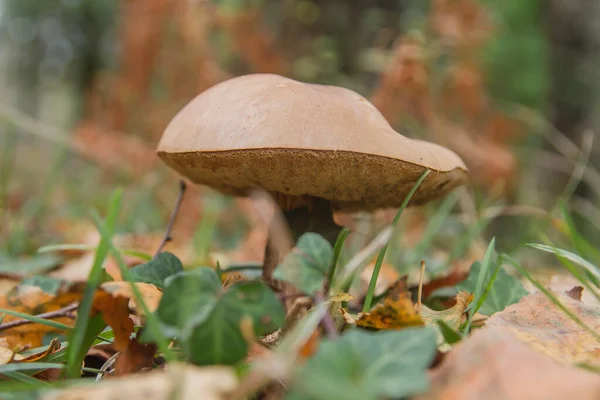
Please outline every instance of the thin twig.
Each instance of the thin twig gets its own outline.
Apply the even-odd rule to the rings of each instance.
[[[422,295],[424,279],[425,269],[426,264],[424,260],[421,261],[420,270],[420,274],[418,290],[418,301],[417,303],[418,305],[418,309],[419,313],[421,311],[422,301]]]
[[[325,313],[321,322],[329,338],[335,338],[339,336],[339,333],[337,329],[334,321],[329,311]],[[320,291],[315,294],[315,298],[318,304],[325,301],[323,293]]]
[[[180,209],[187,186],[185,182],[182,179],[180,182],[180,190],[176,202],[169,219],[165,232],[164,236],[162,240],[155,253],[154,258],[156,258],[163,250],[167,243],[172,240],[171,233]]]
[[[70,317],[72,316],[71,312],[77,309],[79,305],[79,302],[75,302],[75,303],[55,311],[48,312],[36,315],[36,317],[44,319],[52,319],[62,317]],[[32,323],[36,323],[34,321],[23,319],[19,320],[11,321],[6,323],[0,324],[0,331]]]

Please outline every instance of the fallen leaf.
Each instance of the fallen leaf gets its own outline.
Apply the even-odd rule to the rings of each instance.
[[[557,292],[561,292],[569,290],[581,284],[572,274],[562,272],[557,273],[556,268],[539,268],[533,271],[535,277],[545,286]],[[584,288],[581,297],[581,301],[591,306],[595,306],[600,307],[600,300],[590,291]],[[535,293],[539,290],[528,280],[524,278],[523,285],[530,293]]]
[[[522,298],[520,302],[507,307],[504,311],[495,314],[486,321],[486,326],[497,327],[505,327],[514,333],[518,339],[528,344],[536,350],[550,356],[560,363],[566,364],[587,363],[600,367],[600,342],[591,334],[580,326],[554,304],[543,294],[539,292]],[[571,298],[563,293],[553,292],[563,306],[567,307],[587,325],[597,332],[600,325],[600,308],[592,307]]]
[[[378,296],[382,294],[391,287],[400,279],[400,275],[396,269],[390,264],[383,262],[377,279],[375,288],[374,295]],[[366,293],[368,287],[375,267],[376,260],[374,260],[364,268],[360,275],[360,280],[361,284],[359,289],[360,293]]]
[[[41,400],[78,400],[83,399],[106,400],[168,400],[174,398],[174,393],[178,400],[197,400],[200,393],[203,400],[222,400],[238,386],[238,379],[233,368],[222,366],[199,367],[175,363],[169,365],[163,370],[158,370],[142,374],[135,374],[111,379],[107,379],[93,385],[85,384],[72,386],[67,389],[48,391],[39,396]]]
[[[61,348],[61,344],[57,338],[53,338],[47,348],[43,351],[39,353],[33,354],[22,359],[21,362],[37,362],[52,354],[57,351]]]
[[[122,281],[117,282],[106,282],[101,285],[101,289],[115,296],[119,296],[130,300],[129,302],[129,306],[138,316],[144,316],[143,308],[138,305],[130,282]],[[133,283],[139,291],[145,304],[150,312],[154,312],[158,307],[159,302],[162,297],[162,292],[153,284],[138,282]]]
[[[113,329],[114,335],[114,346],[117,351],[125,351],[130,341],[130,336],[133,332],[134,324],[132,320],[129,316],[129,298],[120,296],[118,293],[112,294],[107,291],[98,291],[95,295],[93,305],[94,310],[102,313],[104,321]]]
[[[62,309],[80,299],[83,288],[83,284],[71,284],[64,281],[51,292],[44,291],[41,287],[27,284],[22,284],[15,287],[7,293],[0,296],[0,308],[8,309],[30,315],[37,315]],[[18,346],[29,346],[33,348],[42,346],[44,336],[51,333],[60,334],[62,330],[40,324],[30,323],[0,331],[0,339],[5,339],[6,347],[12,348]],[[74,321],[71,317],[62,316],[51,320],[71,326]],[[21,320],[21,318],[6,314],[3,319],[4,323]]]
[[[321,333],[320,329],[315,329],[315,330],[310,337],[301,347],[298,353],[301,358],[309,358],[313,356],[317,351],[321,341]]]
[[[561,400],[567,399],[588,400],[597,400],[600,392],[600,376],[582,369],[559,364],[549,357],[533,350],[515,337],[508,329],[496,326],[479,329],[472,336],[456,345],[437,368],[430,372],[431,389],[425,394],[416,396],[414,400],[468,400],[491,399],[515,400],[528,399]]]
[[[395,285],[381,303],[377,304],[369,313],[360,313],[355,325],[360,327],[381,330],[385,330],[400,329],[408,327],[425,325],[411,299],[411,293],[405,289],[407,284],[401,280]]]
[[[355,297],[351,294],[344,292],[340,292],[330,297],[330,301],[334,303],[338,303],[347,302],[353,300]]]
[[[139,342],[137,338],[132,338],[124,350],[120,352],[116,360],[113,375],[116,376],[120,376],[146,369],[152,368],[154,361],[154,356],[158,347],[154,343],[143,344]]]
[[[462,291],[456,295],[456,304],[452,307],[448,309],[439,311],[433,310],[424,305],[421,306],[420,314],[425,324],[434,327],[438,334],[438,347],[443,346],[440,351],[448,350],[450,346],[444,346],[444,337],[436,321],[440,320],[444,321],[451,329],[458,330],[465,317],[464,313],[467,307],[473,301],[473,294]]]
[[[431,279],[429,282],[423,284],[422,293],[422,297],[426,299],[436,290],[440,288],[454,286],[464,281],[468,276],[468,271],[466,271],[462,268],[458,268],[454,267],[447,275],[440,277]]]
[[[0,365],[8,364],[14,360],[15,360],[19,361],[24,359],[24,357],[16,353],[12,350],[7,348],[1,347],[0,348]]]

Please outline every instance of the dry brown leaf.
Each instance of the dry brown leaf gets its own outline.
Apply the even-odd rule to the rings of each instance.
[[[95,295],[93,305],[94,310],[102,313],[104,321],[113,329],[114,335],[114,346],[117,351],[125,351],[130,341],[129,337],[133,332],[134,325],[132,320],[129,316],[129,298],[122,297],[117,294],[114,295],[105,291],[98,291]]]
[[[21,362],[36,362],[57,351],[61,348],[61,345],[57,338],[53,338],[47,348],[43,351],[39,353],[33,354],[22,359]]]
[[[377,279],[374,295],[378,296],[382,294],[392,286],[396,282],[400,279],[400,275],[396,269],[389,263],[383,262]],[[369,265],[364,268],[360,275],[361,284],[359,291],[361,294],[366,292],[370,282],[375,267],[376,259],[373,259]]]
[[[130,299],[128,306],[140,316],[144,316],[144,310],[138,305],[134,295],[132,287],[130,282],[122,281],[118,282],[106,282],[101,285],[101,289],[109,293],[114,297],[118,296],[126,299]],[[134,282],[135,285],[139,291],[145,304],[150,312],[154,312],[157,308],[161,298],[162,298],[162,291],[152,284],[139,282]]]
[[[61,390],[49,391],[40,396],[40,400],[81,400],[85,399],[102,400],[169,400],[175,398],[179,400],[222,400],[237,387],[238,381],[234,368],[223,366],[197,367],[192,365],[176,364],[169,364],[165,370],[156,370],[151,372],[104,380],[100,383],[75,385],[67,389]]]
[[[459,283],[463,281],[468,277],[469,271],[468,269],[463,268],[459,265],[460,266],[456,267],[449,271],[447,275],[429,280],[430,281],[424,284],[422,290],[422,297],[427,298],[436,290],[440,288],[454,286]]]
[[[432,326],[437,331],[438,337],[438,346],[442,346],[441,351],[449,350],[451,346],[443,346],[445,341],[442,333],[437,323],[438,320],[442,320],[451,328],[457,331],[465,318],[464,313],[467,307],[473,301],[473,294],[462,291],[456,295],[456,304],[449,309],[438,311],[433,310],[424,305],[421,306],[420,313],[421,317],[426,325]]]
[[[115,364],[113,375],[116,376],[120,376],[136,372],[144,369],[148,369],[152,368],[154,361],[154,356],[158,347],[154,343],[143,344],[139,342],[137,338],[134,339],[130,340],[125,350],[121,351],[117,357]]]
[[[83,287],[82,283],[74,285],[66,285],[60,289],[56,295],[44,292],[42,289],[36,286],[22,285],[17,286],[7,293],[0,296],[0,308],[4,308],[31,315],[36,315],[61,309],[80,299]],[[58,329],[43,325],[30,323],[0,331],[0,339],[5,339],[6,347],[12,348],[16,346],[29,346],[33,348],[42,346],[42,340],[45,335],[49,333],[57,333],[62,332]],[[73,326],[73,319],[66,317],[53,318],[53,321]],[[6,315],[3,320],[4,323],[22,319],[10,315]]]
[[[556,363],[552,358],[535,351],[517,339],[508,329],[496,326],[483,328],[477,331],[469,338],[455,346],[440,365],[430,373],[431,385],[429,392],[415,397],[416,400],[469,400],[492,399],[512,400],[533,399],[556,400],[572,399],[583,400],[598,400],[600,391],[600,375],[581,369]]]
[[[558,362],[565,364],[588,363],[600,367],[600,342],[557,307],[543,294],[539,292],[524,297],[517,303],[506,308],[501,312],[493,314],[486,322],[486,326],[497,327],[505,327],[514,333],[518,339],[526,343],[536,350],[552,357]],[[600,333],[600,308],[588,306],[580,301],[574,300],[564,293],[553,292],[564,306],[568,308],[593,330]]]
[[[360,313],[356,322],[357,326],[371,329],[384,330],[401,329],[412,326],[423,326],[424,322],[411,299],[411,293],[406,290],[406,282],[400,279],[389,292],[387,296],[368,313]]]
[[[557,271],[556,268],[537,268],[533,272],[535,277],[544,285],[557,292],[562,292],[567,291],[581,284],[575,277],[566,271]],[[595,294],[584,288],[581,297],[581,301],[588,305],[593,306],[600,307],[600,300],[593,295]],[[531,293],[537,292],[539,290],[528,280],[523,278],[522,282],[525,288]]]

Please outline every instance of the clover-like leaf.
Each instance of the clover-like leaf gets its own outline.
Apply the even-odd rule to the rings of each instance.
[[[252,333],[257,337],[273,332],[282,325],[285,315],[285,311],[281,302],[272,290],[259,281],[242,281],[224,289],[215,271],[208,267],[200,267],[190,271],[182,272],[167,279],[165,291],[157,310],[157,315],[162,323],[165,334],[171,337],[179,337],[182,343],[182,347],[190,361],[198,365],[221,364],[232,364],[242,359],[247,354],[248,344],[242,333],[242,321],[247,317],[252,323]]]
[[[337,339],[321,343],[315,356],[307,361],[299,371],[293,382],[292,391],[288,399],[301,400],[314,400],[347,399],[366,400],[384,398],[398,398],[410,396],[426,390],[428,386],[426,371],[436,352],[436,332],[428,327],[411,328],[398,331],[382,331],[374,332],[354,330]]]
[[[519,279],[508,274],[504,268],[499,265],[499,271],[485,299],[478,312],[485,315],[491,315],[502,310],[506,307],[517,302],[524,296],[528,294],[527,290],[523,286]],[[475,289],[478,277],[481,267],[481,263],[475,262],[472,266],[467,279],[455,286],[459,291],[462,290],[472,293]],[[493,274],[493,268],[490,268],[484,280],[483,286],[487,287]]]
[[[217,300],[217,295],[221,287],[221,283],[215,271],[209,267],[199,267],[189,271],[181,272],[167,279],[165,282],[166,287],[156,312],[157,315],[164,326],[168,336],[179,336],[182,330],[189,322],[192,317],[199,321],[204,314],[207,317]]]
[[[276,269],[273,276],[277,279],[289,282],[307,294],[313,294],[322,288],[324,280],[328,273],[333,256],[333,250],[331,244],[319,234],[310,232],[302,235],[293,250],[285,257],[283,261]]]
[[[241,325],[243,318],[250,318],[252,322],[253,334],[257,336],[262,336],[273,332],[283,324],[285,313],[283,306],[273,291],[261,282],[255,281],[240,282],[229,288],[215,304],[210,314],[206,319],[192,320],[186,327],[182,335],[183,346],[191,362],[198,365],[221,364],[232,364],[240,360],[247,354],[248,344],[242,333]]]
[[[134,281],[153,284],[159,288],[164,289],[164,281],[169,277],[183,271],[183,267],[181,261],[176,256],[169,252],[160,252],[158,256],[146,263],[138,265],[130,269]]]

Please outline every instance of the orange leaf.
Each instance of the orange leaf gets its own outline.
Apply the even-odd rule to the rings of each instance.
[[[125,351],[128,345],[130,336],[133,332],[134,325],[129,316],[129,299],[103,291],[98,291],[95,296],[93,305],[93,309],[103,314],[104,321],[113,329],[115,337],[114,342],[115,349],[119,351]]]
[[[365,328],[370,328],[380,330],[400,329],[412,326],[423,326],[424,322],[417,311],[415,306],[411,299],[411,294],[405,290],[405,282],[400,279],[390,291],[387,297],[379,304],[373,308],[371,312],[367,313],[361,313],[355,325]]]
[[[154,362],[154,355],[157,349],[156,345],[152,343],[148,344],[142,344],[135,338],[130,340],[127,346],[118,356],[115,365],[114,376],[120,376],[139,371],[139,370],[152,367]]]

